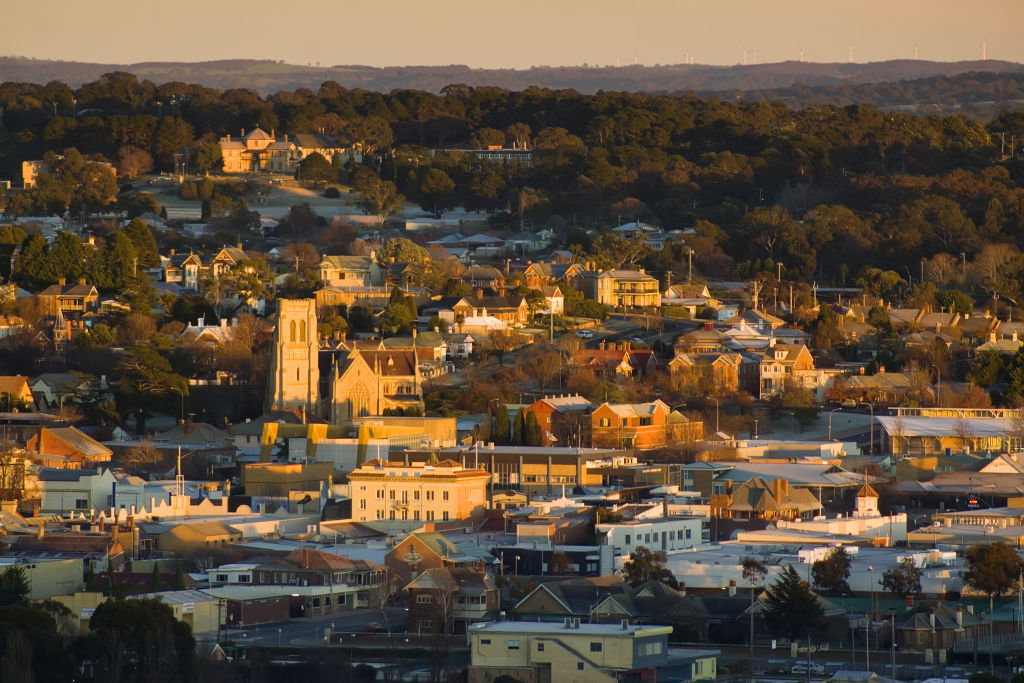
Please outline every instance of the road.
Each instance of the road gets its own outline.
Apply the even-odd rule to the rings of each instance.
[[[341,633],[343,640],[348,637],[357,639],[376,636],[379,634],[368,634],[365,629],[366,625],[371,622],[386,624],[380,610],[359,609],[331,615],[297,618],[282,622],[237,628],[233,627],[228,629],[226,638],[234,641],[243,646],[249,645],[278,646],[307,646],[326,643],[325,634],[328,630],[335,634]],[[406,609],[393,607],[388,609],[392,631],[404,631]]]

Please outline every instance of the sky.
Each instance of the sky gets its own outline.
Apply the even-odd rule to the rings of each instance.
[[[980,60],[984,47],[988,58],[1024,63],[1024,42],[1019,37],[1024,18],[1024,0],[588,0],[472,0],[293,0],[289,3],[269,0],[51,0],[47,2],[12,2],[0,11],[4,33],[0,54],[35,58],[125,64],[147,61],[202,61],[220,59],[267,59],[324,66],[360,64],[374,66],[462,64],[488,68],[632,64],[741,64],[764,63],[800,59],[817,62],[847,62],[852,45],[854,62],[914,58],[938,61]]]

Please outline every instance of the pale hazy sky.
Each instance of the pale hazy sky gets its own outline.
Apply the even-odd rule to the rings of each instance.
[[[197,61],[238,58],[273,59],[295,64],[437,65],[464,64],[475,67],[528,67],[534,65],[605,65],[638,62],[645,65],[683,63],[690,52],[698,64],[739,64],[748,49],[748,63],[762,63],[798,59],[801,49],[807,61],[845,62],[852,44],[856,63],[913,57],[916,45],[920,59],[951,61],[981,58],[984,41],[988,58],[1024,62],[1024,0],[590,0],[475,0],[334,0],[330,2],[253,0],[61,0],[28,2],[21,0],[0,9],[1,54],[40,58],[124,64],[145,61]]]

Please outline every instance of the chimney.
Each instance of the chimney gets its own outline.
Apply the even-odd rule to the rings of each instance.
[[[242,246],[242,242],[239,242],[236,244],[237,248],[241,250],[243,248]]]
[[[63,287],[66,286],[66,279],[62,277],[63,278],[59,278],[58,282],[59,286]]]
[[[311,565],[311,554],[309,548],[302,548],[302,567],[305,569],[309,569]]]
[[[730,597],[734,597],[736,594],[737,585],[736,587],[736,580],[732,579],[729,581],[728,594]]]
[[[176,253],[174,248],[171,248],[169,254],[170,252],[170,256],[174,256],[175,254]]]
[[[935,609],[931,609],[929,612],[929,620],[930,626],[934,631],[935,625],[936,627]]]
[[[243,127],[241,130],[241,137],[245,137],[245,130]]]
[[[713,323],[709,322],[705,322],[704,325],[704,331],[713,331]]]
[[[963,623],[963,609],[961,605],[957,605],[956,614],[956,622],[958,627],[962,627]]]

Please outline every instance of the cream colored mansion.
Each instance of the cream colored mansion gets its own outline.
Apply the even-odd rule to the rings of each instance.
[[[338,138],[326,134],[304,133],[291,136],[276,137],[273,130],[269,133],[258,127],[248,133],[243,129],[240,137],[224,136],[218,141],[223,157],[223,172],[228,173],[275,173],[292,175],[305,157],[315,152],[320,154],[330,162],[338,154],[343,165],[351,161],[361,163],[361,153],[343,144]]]

